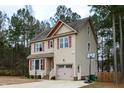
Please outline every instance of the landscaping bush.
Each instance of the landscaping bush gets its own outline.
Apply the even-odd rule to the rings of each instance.
[[[0,70],[0,76],[18,76],[18,73],[12,70]]]
[[[30,75],[30,78],[33,79],[36,77],[34,75]]]
[[[38,74],[37,79],[41,79],[41,75],[39,75]]]

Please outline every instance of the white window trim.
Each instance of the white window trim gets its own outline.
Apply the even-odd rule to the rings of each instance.
[[[51,40],[49,41],[50,45],[49,43],[50,47],[51,48],[53,48],[53,40]],[[52,47],[51,46],[51,41],[52,43]]]
[[[34,51],[35,53],[40,52],[44,51],[43,50],[43,42],[37,42],[39,43],[35,43],[34,46]],[[42,51],[40,51],[40,46],[42,49]]]
[[[33,65],[33,69],[30,70],[36,70],[36,69],[35,67],[36,65],[36,60],[39,60],[39,69],[37,69],[38,71],[39,70],[41,69],[41,59],[31,59],[33,60],[31,65],[31,69]]]
[[[61,40],[62,38],[63,40],[62,44],[63,42],[63,47],[62,48],[68,48],[69,47],[69,37],[67,36],[63,37],[62,37],[59,39],[60,41],[59,40],[60,44],[58,45],[61,46]],[[67,38],[68,40],[68,47],[65,47],[65,38]],[[60,47],[60,48],[61,48],[61,47]]]
[[[64,38],[64,47],[66,48],[70,47],[69,46],[69,37],[67,36],[65,37]],[[66,43],[65,40],[67,39],[68,46],[66,47]]]
[[[62,36],[59,40],[60,43],[59,44],[60,48],[63,48],[64,48],[64,46],[63,42],[60,41],[63,40],[64,41]],[[61,46],[61,42],[62,44],[62,47]]]

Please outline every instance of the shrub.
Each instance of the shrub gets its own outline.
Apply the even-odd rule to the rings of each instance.
[[[41,79],[41,75],[39,75],[38,74],[37,79]]]
[[[35,78],[34,75],[30,75],[30,78],[33,79]]]

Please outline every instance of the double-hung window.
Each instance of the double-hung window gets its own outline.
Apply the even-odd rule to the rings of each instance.
[[[50,48],[53,48],[53,40],[50,40]]]
[[[67,36],[66,38],[65,36],[64,41],[65,48],[68,47],[69,41]]]
[[[60,48],[65,48],[69,47],[69,37],[61,37],[60,40]]]
[[[64,46],[63,42],[63,38],[60,38],[60,48],[63,48],[63,44]]]
[[[40,59],[32,59],[32,61],[30,65],[31,65],[31,70],[39,70],[40,69],[39,65],[40,63]]]
[[[31,70],[34,70],[35,68],[35,60],[33,58],[32,61],[30,65],[31,65]]]
[[[42,43],[35,43],[34,46],[34,52],[38,52],[43,51],[43,48]]]
[[[48,40],[48,49],[51,48],[53,48],[54,45],[52,44],[54,44],[53,41],[54,40]]]

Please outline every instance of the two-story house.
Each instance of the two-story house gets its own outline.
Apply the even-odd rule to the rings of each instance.
[[[97,49],[96,35],[95,34],[94,29],[91,18],[89,17],[70,23],[67,24],[59,20],[56,24],[52,29],[47,31],[43,31],[43,32],[38,34],[31,42],[31,56],[30,54],[27,58],[29,59],[29,74],[32,75],[41,75],[42,79],[43,78],[46,76],[48,76],[50,80],[53,76],[56,79],[73,80],[84,79],[84,77],[89,75],[89,65],[90,63],[88,58],[87,57],[88,53],[96,53]],[[97,60],[96,58],[91,60],[91,74],[94,75],[96,74],[97,68]]]

